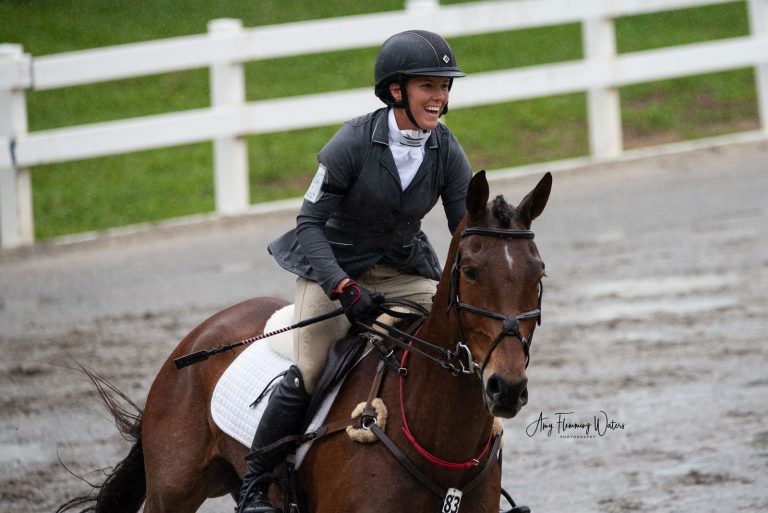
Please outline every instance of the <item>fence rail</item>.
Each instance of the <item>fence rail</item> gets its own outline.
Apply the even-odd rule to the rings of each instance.
[[[246,103],[243,63],[249,61],[378,45],[392,33],[414,27],[429,29],[450,37],[577,22],[583,24],[584,60],[475,74],[462,80],[462,87],[452,92],[451,103],[453,109],[574,92],[587,91],[591,155],[596,159],[618,158],[622,151],[618,88],[630,84],[747,67],[755,67],[762,131],[768,135],[768,0],[748,0],[751,36],[617,55],[613,23],[616,17],[735,1],[731,0],[591,0],[585,3],[568,0],[509,0],[441,6],[430,0],[410,0],[403,11],[285,24],[247,29],[237,20],[212,20],[207,34],[36,57],[26,55],[20,45],[0,45],[0,236],[3,248],[33,243],[30,166],[213,140],[214,148],[216,210],[227,215],[248,209],[248,171],[244,136],[338,123],[376,107],[378,103],[369,88]],[[50,89],[204,67],[210,68],[211,108],[27,133],[25,91]]]

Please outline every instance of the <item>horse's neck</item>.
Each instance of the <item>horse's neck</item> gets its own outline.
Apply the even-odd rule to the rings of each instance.
[[[485,408],[481,380],[474,374],[455,376],[434,362],[415,354],[409,357],[408,374],[404,381],[404,405],[409,423],[416,438],[430,441],[443,458],[456,461],[462,461],[475,456],[477,448],[486,442],[493,426],[493,418]],[[454,237],[450,246],[446,265],[435,295],[430,315],[420,329],[419,337],[433,344],[453,350],[456,346],[458,333],[454,314],[449,313],[451,272],[450,265],[453,261],[457,250],[458,238]]]
[[[416,438],[429,441],[443,459],[462,461],[476,456],[477,448],[486,442],[492,428],[493,417],[487,412],[482,397],[482,388],[480,380],[475,374],[455,376],[440,366],[413,353],[408,359],[408,374],[404,381],[404,404],[409,424]],[[434,344],[454,348],[456,335],[448,324],[444,306],[434,304],[433,309],[434,315],[430,315],[419,333],[419,337]]]

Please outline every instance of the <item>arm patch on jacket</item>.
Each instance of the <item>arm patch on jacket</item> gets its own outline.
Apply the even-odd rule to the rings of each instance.
[[[322,195],[322,186],[325,178],[326,168],[323,164],[320,164],[316,173],[307,191],[304,196],[304,199],[312,203],[316,203]]]
[[[334,195],[345,195],[347,191],[346,189],[332,185],[329,183],[323,183],[321,187],[323,192],[327,192]]]

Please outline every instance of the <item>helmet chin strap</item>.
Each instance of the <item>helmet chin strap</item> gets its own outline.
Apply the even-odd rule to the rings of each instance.
[[[401,78],[399,81],[401,96],[401,104],[404,108],[407,116],[411,123],[420,130],[424,131],[424,129],[419,125],[415,119],[411,110],[407,94],[406,83],[406,79]]]

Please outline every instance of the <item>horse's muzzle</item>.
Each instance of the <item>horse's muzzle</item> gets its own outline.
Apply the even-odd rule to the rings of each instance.
[[[514,417],[528,401],[527,378],[524,378],[514,383],[511,383],[498,374],[493,374],[488,380],[485,387],[485,401],[488,409],[491,414],[497,417],[510,418]]]

